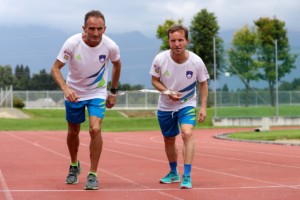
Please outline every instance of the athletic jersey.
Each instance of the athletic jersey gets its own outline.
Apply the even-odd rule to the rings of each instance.
[[[189,51],[189,55],[188,60],[181,64],[176,63],[171,57],[170,50],[168,50],[158,54],[154,59],[150,71],[150,73],[152,76],[160,78],[161,83],[170,91],[177,91],[183,94],[180,101],[173,101],[169,99],[167,95],[161,94],[158,101],[158,109],[164,111],[176,111],[182,108],[187,106],[191,106],[196,107],[196,86],[197,82],[203,82],[209,79],[209,75],[205,65],[201,58],[192,52]]]
[[[106,99],[107,93],[108,71],[108,60],[115,61],[120,60],[120,53],[119,48],[114,41],[113,41],[108,37],[103,34],[102,39],[99,45],[95,47],[90,47],[83,41],[81,32],[68,38],[62,47],[57,57],[58,60],[64,63],[68,62],[69,66],[69,70],[66,82],[69,87],[76,91],[80,98],[79,101],[87,100],[97,98]]]

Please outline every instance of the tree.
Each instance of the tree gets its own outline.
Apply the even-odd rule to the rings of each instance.
[[[18,64],[15,69],[14,86],[14,90],[28,90],[30,79],[30,70],[28,66],[24,67],[21,63],[20,67]]]
[[[157,38],[162,40],[162,45],[160,46],[160,50],[165,50],[169,49],[169,47],[167,31],[172,25],[177,24],[182,24],[183,20],[184,19],[180,19],[176,21],[175,21],[171,19],[169,19],[165,21],[163,25],[159,25],[156,32],[156,36]]]
[[[123,84],[122,85],[120,81],[118,84],[118,87],[119,91],[129,91],[136,90],[140,90],[144,88],[144,86],[139,84],[137,85],[131,85],[127,83]],[[109,90],[111,87],[111,81],[109,81],[107,87]]]
[[[292,69],[296,67],[294,63],[298,55],[290,53],[290,48],[288,39],[287,34],[287,30],[285,27],[285,23],[281,21],[276,18],[271,19],[266,17],[267,18],[261,18],[255,21],[254,22],[257,28],[258,37],[259,41],[258,55],[258,59],[260,63],[260,67],[264,73],[260,73],[259,76],[262,80],[266,80],[268,82],[271,99],[272,106],[275,106],[275,96],[276,74],[276,68],[275,41],[277,41],[277,52],[278,74],[277,72],[278,81],[282,78],[288,73],[290,73]]]
[[[13,78],[12,69],[10,65],[2,66],[0,64],[0,88],[4,88],[7,87],[11,85],[13,85]]]
[[[223,88],[222,86],[222,91],[225,92],[229,92],[229,88],[227,84],[224,84]]]
[[[300,78],[297,78],[292,81],[292,85],[295,91],[296,90],[300,90]]]
[[[203,9],[195,15],[191,23],[190,28],[190,42],[189,49],[201,57],[205,64],[209,72],[211,79],[214,79],[214,55],[213,40],[215,37],[216,51],[216,66],[218,70],[217,72],[217,76],[220,71],[222,71],[223,55],[224,50],[223,45],[223,40],[218,36],[219,32],[219,27],[216,16],[212,13],[210,13],[205,9]]]
[[[292,83],[286,81],[282,81],[282,82],[279,87],[279,90],[284,91],[290,91],[294,90]]]
[[[282,81],[279,87],[279,90],[283,91],[287,91],[300,90],[300,78],[295,78],[297,79],[294,79],[291,83],[286,81]]]
[[[30,86],[29,89],[32,90],[57,90],[59,89],[57,85],[50,74],[47,73],[45,69],[41,69],[39,74],[34,74],[30,82]]]
[[[228,71],[229,73],[237,76],[241,80],[245,87],[245,106],[247,107],[249,104],[249,99],[250,81],[254,80],[258,80],[258,65],[254,58],[256,53],[257,45],[257,36],[255,30],[251,30],[248,26],[244,26],[243,28],[235,32],[233,39],[231,43],[231,47],[228,52],[229,54],[229,62],[230,62]]]

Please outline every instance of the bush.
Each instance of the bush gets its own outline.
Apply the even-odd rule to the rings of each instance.
[[[13,101],[13,107],[17,108],[21,108],[22,109],[25,105],[25,104],[22,99],[16,98],[14,98]]]

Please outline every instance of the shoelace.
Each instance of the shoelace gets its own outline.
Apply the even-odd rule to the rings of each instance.
[[[70,169],[70,173],[74,174],[78,173],[78,167],[71,166]]]
[[[95,178],[95,176],[93,175],[89,175],[88,177],[88,181],[93,181]]]

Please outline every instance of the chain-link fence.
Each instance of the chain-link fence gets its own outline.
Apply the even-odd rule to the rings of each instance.
[[[11,86],[4,88],[0,88],[0,109],[1,107],[12,108],[13,106],[13,91],[12,86]]]
[[[214,101],[214,93],[210,93],[209,97],[211,105],[216,105],[218,107],[234,106],[236,107],[267,106],[271,106],[272,104],[272,99],[269,91],[252,91],[248,92],[248,95],[245,91],[227,92],[221,91],[217,91],[216,95],[217,99],[216,104],[214,104],[213,99]],[[299,105],[300,103],[300,91],[279,91],[278,94],[278,101],[280,105]]]
[[[209,97],[208,106],[216,106],[219,108],[232,106],[237,107],[269,106],[272,104],[270,92],[266,91],[252,91],[247,94],[243,91],[230,92],[218,91],[216,93],[212,92],[209,93]],[[13,91],[13,99],[21,99],[24,103],[26,108],[64,108],[64,97],[62,91]],[[159,94],[155,93],[144,92],[136,91],[127,91],[123,96],[117,96],[117,105],[114,107],[117,109],[156,109]],[[280,105],[300,105],[300,91],[279,91],[278,95],[279,99],[278,101]],[[216,94],[216,105],[214,102],[214,97]]]
[[[64,97],[63,92],[59,91],[13,91],[14,98],[23,100],[25,107],[23,108],[64,108]],[[157,107],[158,95],[157,93],[151,93],[135,91],[127,91],[123,96],[117,96],[117,105],[113,108],[118,109],[154,109]]]

